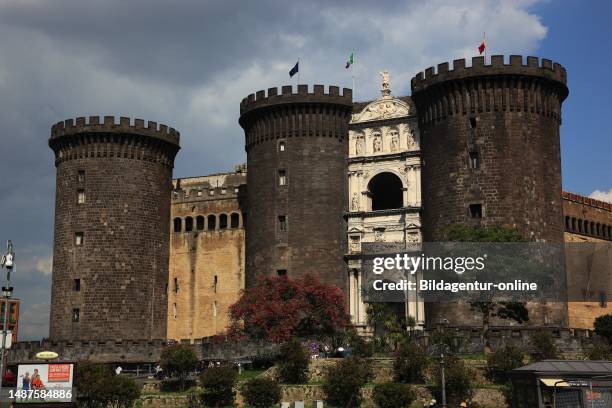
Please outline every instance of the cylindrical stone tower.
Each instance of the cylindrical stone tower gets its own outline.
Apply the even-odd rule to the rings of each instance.
[[[521,56],[510,56],[509,65],[504,64],[504,56],[491,56],[491,65],[485,65],[483,56],[472,58],[472,67],[466,67],[463,59],[453,61],[452,71],[447,63],[439,64],[436,73],[433,66],[412,79],[412,97],[418,111],[423,155],[422,182],[424,239],[431,242],[443,240],[448,226],[456,223],[489,225],[500,224],[515,228],[531,241],[563,242],[561,190],[560,141],[561,104],[568,94],[566,71],[561,65],[546,59],[528,57],[525,66]]]
[[[240,126],[245,130],[247,162],[246,286],[252,286],[260,275],[276,276],[285,274],[292,278],[298,278],[308,273],[320,276],[323,281],[345,289],[347,279],[343,257],[346,251],[346,236],[344,214],[347,204],[347,183],[348,125],[352,109],[352,90],[344,88],[341,96],[338,87],[330,86],[327,94],[322,85],[314,85],[314,93],[309,93],[307,85],[298,85],[297,93],[292,93],[292,86],[283,86],[280,95],[276,87],[268,89],[267,96],[263,90],[250,95],[241,102]]]
[[[472,58],[472,67],[466,67],[465,60],[455,60],[451,71],[447,63],[439,64],[436,73],[433,66],[412,79],[412,98],[418,110],[423,162],[422,169],[423,223],[424,239],[428,242],[444,241],[449,225],[502,225],[516,229],[529,241],[563,243],[563,231],[560,144],[561,105],[568,94],[566,71],[562,66],[549,60],[529,56],[524,66],[522,56],[510,56],[509,64],[504,64],[504,56],[491,56],[491,65],[485,65],[483,56]],[[476,326],[482,323],[481,316],[464,303],[431,303],[426,306],[427,321],[431,324],[441,315],[455,326]],[[560,303],[528,304],[531,325],[566,325],[566,308]],[[507,325],[506,321],[493,320],[492,324]]]
[[[166,292],[169,262],[169,232],[172,171],[175,156],[179,149],[179,132],[164,125],[136,119],[132,125],[129,118],[121,118],[118,124],[111,115],[101,123],[97,117],[71,119],[55,124],[52,128],[49,144],[55,153],[57,173],[50,334],[51,340],[138,339],[158,339],[166,337],[167,301]]]

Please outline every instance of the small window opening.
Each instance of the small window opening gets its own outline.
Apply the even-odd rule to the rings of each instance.
[[[196,229],[199,231],[204,230],[205,225],[205,221],[203,216],[197,216],[196,219]]]
[[[287,270],[285,269],[281,269],[277,270],[277,275],[280,277],[286,277],[287,275]]]
[[[173,303],[173,319],[176,320],[177,318],[177,304],[175,303]]]
[[[218,276],[216,274],[214,277],[214,281],[213,286],[215,294],[217,291],[218,280]]]
[[[607,306],[607,299],[606,292],[602,291],[600,291],[599,294],[599,304],[601,308],[606,308]]]
[[[75,235],[75,244],[76,246],[80,246],[83,245],[84,233],[82,232],[76,232]]]
[[[469,212],[471,217],[474,218],[482,218],[482,204],[470,204],[469,207]]]
[[[78,172],[78,176],[77,178],[79,183],[81,183],[85,181],[85,171],[83,170],[79,170]]]
[[[226,214],[221,214],[219,217],[219,228],[222,229],[226,229],[228,225],[228,218]]]
[[[282,216],[278,216],[279,229],[282,233],[283,232],[287,231],[287,217],[284,215],[280,215]]]
[[[286,171],[284,170],[279,170],[278,173],[278,182],[279,186],[285,186],[287,183],[286,175]]]
[[[469,165],[471,169],[478,169],[479,167],[479,157],[478,152],[474,151],[470,151],[472,152],[469,152]]]
[[[178,218],[178,217],[174,219],[174,231],[175,233],[183,231],[182,230],[182,222],[181,218]]]
[[[84,204],[86,200],[85,190],[79,189],[77,192],[77,203],[80,204]]]
[[[187,232],[191,232],[193,229],[193,218],[191,217],[186,217],[185,222],[185,231]]]
[[[78,308],[73,308],[72,315],[72,322],[79,322],[80,320],[80,309]]]
[[[285,143],[284,141],[280,141],[278,147],[280,152],[284,152],[285,150]]]
[[[174,278],[174,293],[178,293],[179,289],[179,285],[178,280],[177,278]]]
[[[209,215],[208,218],[208,222],[207,229],[210,230],[215,230],[216,228],[216,216],[214,215]]]
[[[77,278],[78,279],[74,279],[73,284],[73,290],[76,292],[80,292],[81,288],[81,280]]]
[[[235,213],[232,213],[230,222],[231,228],[239,228],[239,214]]]
[[[470,127],[472,128],[476,128],[477,124],[476,118],[474,117],[470,117]]]

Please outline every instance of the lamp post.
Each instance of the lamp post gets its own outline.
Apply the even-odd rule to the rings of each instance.
[[[2,256],[0,267],[6,269],[7,273],[7,285],[2,287],[2,295],[4,307],[2,334],[2,342],[0,345],[0,391],[2,390],[4,375],[4,368],[5,350],[7,331],[7,324],[9,312],[9,301],[11,297],[13,289],[10,285],[10,276],[11,272],[14,268],[15,255],[14,254],[12,241],[7,241],[7,250],[6,254]]]
[[[441,408],[447,408],[446,395],[445,372],[445,357],[444,353],[445,353],[446,344],[444,344],[444,340],[443,335],[444,329],[449,323],[448,319],[443,319],[441,314],[439,315],[438,324],[438,328],[440,335],[439,347],[440,357],[441,383]]]

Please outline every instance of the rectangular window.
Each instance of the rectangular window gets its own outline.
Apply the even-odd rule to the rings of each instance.
[[[210,189],[209,191],[209,195],[212,196],[215,194],[214,189]]]
[[[469,212],[471,217],[474,218],[482,218],[482,205],[480,204],[470,204],[469,207]]]
[[[285,150],[285,143],[284,141],[280,141],[278,145],[279,150],[280,152],[284,152]]]
[[[278,217],[279,229],[279,231],[284,232],[288,231],[287,230],[287,217],[284,215],[282,215]]]
[[[477,124],[476,118],[474,117],[470,117],[470,127],[472,128],[476,128]]]
[[[202,196],[202,191],[200,190],[197,191],[197,196],[200,197]]]
[[[472,151],[473,152],[469,152],[469,167],[472,169],[478,169],[479,167],[479,159],[478,152]]]
[[[77,191],[77,203],[80,204],[84,204],[86,199],[85,191],[81,189]]]
[[[280,277],[287,276],[287,270],[283,269],[279,269],[278,271],[277,269],[277,275]]]
[[[178,279],[176,278],[174,278],[174,292],[177,293],[178,293],[179,289]]]
[[[221,190],[221,194],[226,194],[226,189],[224,188],[222,189]]]
[[[77,278],[78,279],[74,279],[73,284],[73,290],[77,292],[80,292],[81,288],[81,280]]]
[[[80,246],[83,245],[84,233],[82,232],[76,232],[75,235],[75,244],[76,246]]]
[[[239,193],[239,188],[235,188],[234,191],[234,193],[237,193],[235,194]]]
[[[286,175],[286,171],[284,170],[279,170],[278,173],[278,180],[279,186],[285,186],[287,183]]]
[[[78,173],[78,182],[81,183],[85,181],[85,171],[83,170],[79,170]]]
[[[78,308],[74,308],[72,312],[72,322],[79,322],[80,320],[80,309]]]

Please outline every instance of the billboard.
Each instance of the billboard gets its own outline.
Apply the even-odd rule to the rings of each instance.
[[[16,389],[10,399],[18,403],[30,403],[35,404],[61,402],[73,402],[73,386],[74,364],[66,363],[40,363],[38,364],[20,364],[18,367],[18,376]]]

